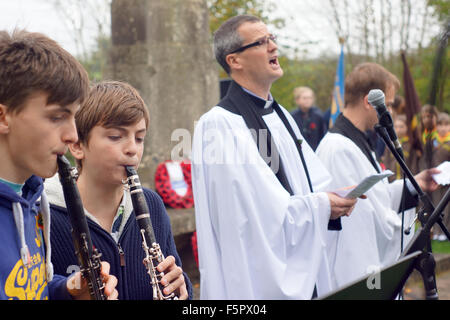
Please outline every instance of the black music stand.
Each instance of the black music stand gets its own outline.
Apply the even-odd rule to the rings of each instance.
[[[362,277],[346,286],[319,298],[322,300],[392,300],[396,298],[403,287],[414,268],[416,259],[422,253],[419,251],[414,252],[414,253],[400,259],[396,262],[377,273]]]

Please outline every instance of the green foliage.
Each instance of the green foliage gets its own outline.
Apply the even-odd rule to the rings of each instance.
[[[108,54],[111,47],[111,37],[103,35],[98,37],[97,41],[97,45],[96,49],[88,54],[87,58],[77,57],[77,58],[87,71],[89,76],[89,79],[94,82],[100,82],[104,77],[107,66],[108,60]]]
[[[422,105],[430,103],[430,99],[431,83],[433,74],[433,70],[436,58],[438,42],[434,40],[428,47],[409,51],[406,54],[407,61],[420,102]],[[436,104],[439,110],[450,113],[450,90],[448,90],[448,79],[450,72],[448,62],[447,62],[450,56],[450,52],[447,50],[441,66]],[[400,56],[400,52],[390,57],[384,65],[389,70],[395,74],[399,79],[402,84],[403,82],[403,65]],[[403,96],[404,92],[404,89],[402,86],[397,93]]]
[[[76,161],[74,157],[69,150],[68,150],[65,155],[65,156],[69,161],[71,163],[72,167],[76,167]]]
[[[217,30],[222,23],[231,17],[242,14],[247,14],[259,17],[266,23],[278,29],[284,27],[284,19],[271,19],[270,14],[275,8],[275,4],[271,3],[267,4],[266,1],[260,0],[206,0],[210,15],[210,29],[211,33]]]
[[[293,89],[298,86],[309,86],[315,91],[316,97],[316,105],[324,111],[330,106],[335,73],[338,56],[332,57],[323,55],[316,59],[304,60],[289,59],[287,56],[280,56],[280,63],[284,71],[283,77],[278,80],[273,84],[271,92],[278,102],[288,109],[294,108]],[[429,103],[430,87],[431,79],[436,56],[436,49],[437,45],[434,41],[429,47],[418,50],[413,50],[407,53],[407,60],[421,104]],[[448,80],[450,73],[448,62],[450,55],[448,49],[442,65],[439,87],[436,102],[438,109],[450,113],[450,90],[448,90]],[[401,83],[403,83],[403,65],[399,53],[393,55],[382,64],[389,70],[397,76]],[[346,75],[359,63],[370,61],[377,62],[373,57],[353,56],[351,61],[346,57],[345,65]],[[403,87],[401,87],[398,93],[404,95]]]
[[[284,72],[284,76],[273,84],[271,92],[278,102],[289,110],[294,109],[293,89],[298,86],[310,86],[315,92],[317,106],[324,111],[329,108],[330,104],[338,56],[330,56],[325,54],[315,59],[290,58],[280,54],[279,60]],[[285,20],[269,20],[270,13],[274,8],[265,6],[264,1],[258,0],[249,1],[243,0],[221,0],[217,1],[207,0],[208,7],[210,11],[210,29],[213,33],[223,22],[233,16],[240,14],[250,14],[258,16],[273,28],[281,29],[285,24]],[[436,53],[437,41],[433,41],[431,45],[426,48],[421,48],[407,53],[408,64],[410,68],[420,100],[422,104],[428,103],[429,98],[431,77],[433,72],[433,65]],[[345,56],[345,63],[346,75],[359,63],[370,61],[381,63],[398,77],[402,83],[403,67],[399,52],[390,54],[388,58],[381,62],[372,57],[361,56],[354,54]],[[444,63],[441,72],[439,91],[436,104],[439,109],[450,112],[450,91],[445,87],[449,72],[448,63]],[[448,1],[437,1],[430,1],[430,5],[434,7],[437,15],[444,17],[448,12]],[[220,78],[229,77],[219,66],[220,70]],[[399,94],[403,94],[403,88],[399,89]],[[283,52],[289,50],[279,50]],[[447,49],[447,59],[449,54]]]
[[[432,249],[433,253],[439,253],[446,254],[450,254],[450,241],[437,241],[433,240],[432,243]]]
[[[432,251],[433,253],[437,253],[450,254],[450,241],[446,240],[447,241],[441,241],[433,240],[431,241]],[[419,222],[416,222],[415,225],[415,231],[417,232],[421,225]]]
[[[446,22],[449,18],[450,6],[450,2],[447,0],[428,0],[428,5],[434,8],[435,10],[435,15],[437,15],[440,21]]]
[[[295,108],[293,93],[294,88],[300,86],[306,86],[310,87],[315,91],[316,99],[316,104],[320,109],[325,110],[330,106],[336,66],[337,64],[337,57],[330,58],[325,56],[312,60],[294,60],[282,55],[279,60],[285,74],[273,84],[271,92],[277,101],[290,111]]]

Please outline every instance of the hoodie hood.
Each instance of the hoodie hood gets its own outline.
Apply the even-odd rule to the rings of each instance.
[[[64,198],[62,186],[59,180],[59,176],[60,175],[56,174],[54,176],[44,181],[44,189],[47,196],[48,200],[51,205],[55,205],[64,208],[66,208],[65,200]]]
[[[39,198],[43,190],[43,179],[39,177],[35,176],[31,176],[25,183],[22,189],[22,196],[18,195],[14,190],[5,184],[0,183],[0,205],[7,207],[11,206],[11,202],[12,203],[18,202],[25,205],[34,204]]]

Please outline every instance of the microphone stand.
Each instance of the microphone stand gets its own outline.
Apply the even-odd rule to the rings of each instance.
[[[427,300],[437,300],[438,298],[435,275],[435,261],[432,253],[430,235],[431,228],[436,223],[439,225],[450,241],[450,234],[442,222],[442,213],[448,203],[450,196],[450,188],[439,203],[436,209],[427,195],[422,190],[404,161],[395,148],[384,127],[378,124],[374,128],[377,133],[383,140],[392,153],[417,192],[422,205],[418,213],[418,218],[422,226],[416,233],[408,245],[402,253],[400,258],[404,257],[416,251],[423,251],[416,259],[415,267],[421,274],[423,279],[426,297]]]

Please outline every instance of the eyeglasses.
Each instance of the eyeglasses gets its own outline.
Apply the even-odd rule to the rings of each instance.
[[[269,39],[270,40],[275,43],[277,38],[275,35],[268,35],[268,36],[249,44],[241,47],[229,53],[231,54],[239,52],[242,52],[247,49],[253,47],[266,45],[269,43]]]

